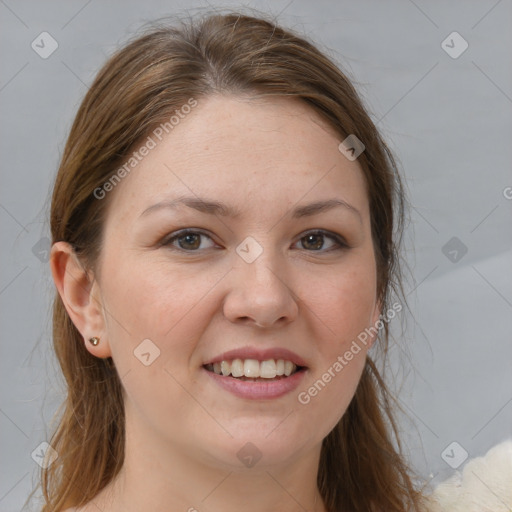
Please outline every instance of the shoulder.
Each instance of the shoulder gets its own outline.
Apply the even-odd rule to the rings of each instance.
[[[512,510],[512,464],[512,440],[508,440],[493,447],[484,456],[475,458],[466,463],[462,472],[458,471],[449,478],[437,485],[432,494],[428,498],[428,512],[456,512],[464,510],[466,512],[507,512]]]

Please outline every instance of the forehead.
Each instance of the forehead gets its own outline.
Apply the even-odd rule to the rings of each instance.
[[[187,115],[182,115],[169,132],[159,136],[149,134],[152,146],[116,188],[111,198],[112,210],[124,218],[140,213],[157,201],[185,195],[217,198],[250,215],[276,212],[275,206],[280,204],[286,207],[301,200],[310,201],[336,196],[355,204],[363,213],[367,213],[366,187],[359,164],[344,157],[337,148],[342,138],[314,110],[299,100],[279,97],[255,98],[223,96],[215,96],[202,99]]]

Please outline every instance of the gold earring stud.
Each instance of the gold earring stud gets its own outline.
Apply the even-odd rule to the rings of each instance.
[[[100,338],[98,337],[91,337],[89,340],[89,341],[93,346],[97,346],[99,344],[100,340]]]

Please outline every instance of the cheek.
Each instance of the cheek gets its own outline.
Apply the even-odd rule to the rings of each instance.
[[[126,258],[119,258],[113,255],[104,259],[103,274],[104,299],[108,321],[109,338],[114,356],[121,360],[133,352],[143,340],[150,339],[160,350],[159,363],[164,364],[172,356],[173,361],[180,360],[180,367],[187,367],[182,363],[194,351],[195,343],[211,317],[213,307],[209,293],[221,279],[224,273],[216,271],[200,271],[192,264],[178,268],[167,261],[160,261],[150,258],[133,258],[133,262]]]
[[[123,259],[121,264],[114,264],[120,259],[114,256],[109,259],[105,258],[102,272],[109,340],[113,357],[131,407],[137,408],[142,416],[148,415],[156,424],[169,425],[169,409],[162,404],[172,405],[173,415],[190,407],[190,395],[182,388],[181,383],[188,383],[191,375],[192,358],[197,342],[210,320],[214,310],[212,299],[208,293],[222,277],[218,272],[203,272],[179,270],[174,266],[146,258]]]
[[[329,276],[316,280],[315,284],[303,287],[301,295],[316,319],[318,340],[324,340],[323,350],[331,353],[340,350],[354,339],[371,324],[376,305],[376,274],[372,256],[358,258],[354,257],[346,261],[346,265],[340,265],[338,272],[331,272]]]
[[[303,296],[312,312],[310,325],[315,326],[311,336],[317,340],[318,364],[313,370],[310,378],[300,390],[298,400],[311,422],[316,416],[324,419],[327,432],[336,425],[352,399],[364,368],[368,348],[365,330],[372,326],[376,300],[376,274],[372,252],[365,254],[347,260],[345,265],[335,274],[331,274],[329,279],[319,279],[316,286],[303,290]]]
[[[358,338],[371,324],[371,319],[375,305],[375,288],[374,275],[369,266],[363,266],[356,271],[340,272],[336,278],[327,285],[318,287],[315,292],[309,292],[310,307],[315,314],[310,317],[316,319],[310,324],[315,326],[311,336],[317,340],[318,364],[312,370],[311,376],[298,391],[298,410],[303,416],[303,425],[313,425],[318,429],[318,419],[322,418],[321,427],[323,435],[327,435],[336,425],[347,409],[354,395],[365,365],[368,346]]]

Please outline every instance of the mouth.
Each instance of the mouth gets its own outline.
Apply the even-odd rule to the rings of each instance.
[[[261,361],[254,359],[243,359],[237,358],[230,360],[223,360],[203,365],[204,370],[220,376],[236,379],[241,381],[266,382],[272,382],[286,379],[294,375],[299,372],[304,372],[307,368],[304,366],[300,366],[287,359],[269,359]]]
[[[287,359],[267,359],[260,361],[256,359],[224,359],[203,365],[202,369],[215,385],[235,396],[246,400],[267,401],[286,396],[296,390],[305,377],[308,367],[300,366]]]
[[[228,351],[206,360],[202,366],[202,370],[210,379],[218,389],[222,389],[239,398],[261,401],[277,399],[293,392],[303,381],[309,369],[306,365],[306,360],[294,352],[284,347],[272,347],[267,348],[246,346]]]

